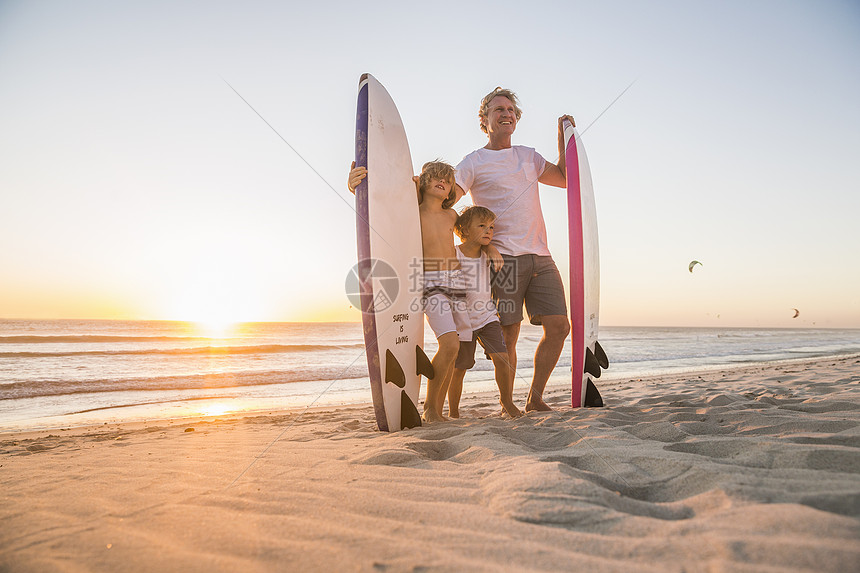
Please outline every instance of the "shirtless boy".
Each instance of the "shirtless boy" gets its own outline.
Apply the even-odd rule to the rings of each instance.
[[[414,178],[417,185],[422,238],[424,279],[424,309],[428,322],[438,339],[438,349],[432,360],[435,376],[427,381],[427,390],[422,418],[426,422],[443,421],[442,410],[445,394],[444,382],[451,374],[461,341],[471,340],[472,335],[468,311],[466,307],[466,285],[461,271],[453,238],[454,225],[458,214],[451,208],[454,202],[454,168],[440,160],[423,165],[420,176]],[[367,176],[367,169],[360,167],[356,169],[354,163],[348,179],[348,188],[353,192],[358,183]]]

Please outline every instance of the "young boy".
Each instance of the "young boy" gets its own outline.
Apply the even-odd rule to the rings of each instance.
[[[438,339],[438,349],[432,360],[435,376],[427,381],[427,390],[422,418],[426,422],[443,421],[442,411],[446,388],[444,383],[450,377],[460,345],[460,340],[471,340],[472,335],[469,315],[466,305],[466,283],[461,271],[453,238],[454,225],[458,214],[451,208],[454,202],[454,168],[441,160],[424,164],[420,176],[414,178],[417,186],[423,250],[424,290],[424,309],[428,322]],[[349,175],[348,186],[351,192],[367,174],[366,168],[355,168],[354,162]]]
[[[495,214],[485,207],[473,206],[465,209],[455,223],[454,230],[463,243],[456,249],[462,271],[467,280],[467,303],[473,335],[469,341],[461,341],[451,378],[446,380],[450,417],[459,418],[458,408],[465,372],[475,364],[476,341],[480,343],[493,363],[503,412],[515,418],[523,415],[513,402],[513,388],[514,372],[510,365],[498,314],[492,299],[487,255],[483,251],[493,238]]]

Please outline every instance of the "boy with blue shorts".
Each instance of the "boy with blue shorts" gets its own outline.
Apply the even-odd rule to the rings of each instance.
[[[450,417],[459,418],[459,404],[465,372],[475,364],[475,350],[479,342],[494,365],[496,382],[499,389],[503,412],[515,418],[523,415],[513,402],[513,389],[514,373],[511,367],[498,314],[491,293],[489,260],[484,250],[493,238],[495,214],[485,207],[473,206],[465,209],[454,224],[454,231],[463,243],[456,248],[462,274],[466,281],[466,302],[472,333],[471,340],[461,341],[452,374],[446,381]]]

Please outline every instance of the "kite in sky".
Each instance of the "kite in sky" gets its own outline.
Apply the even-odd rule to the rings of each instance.
[[[703,266],[702,263],[697,260],[694,260],[690,262],[688,268],[689,272],[692,273],[693,271],[694,266],[697,264],[701,266]]]
[[[792,318],[797,318],[799,315],[800,314],[798,309],[794,308],[794,314]]]

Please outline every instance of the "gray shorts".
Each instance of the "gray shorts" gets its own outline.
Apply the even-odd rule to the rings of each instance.
[[[551,256],[543,256],[528,254],[518,256],[503,255],[505,265],[498,271],[491,271],[493,297],[503,326],[519,323],[523,320],[523,306],[524,302],[531,324],[540,325],[542,315],[567,315],[567,302],[560,274]]]
[[[462,370],[467,370],[474,366],[475,362],[475,354],[477,342],[479,342],[484,349],[486,354],[506,353],[507,351],[500,323],[497,321],[493,321],[473,332],[472,340],[467,342],[461,340],[457,357],[455,363],[455,368]]]

